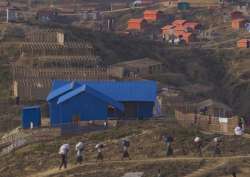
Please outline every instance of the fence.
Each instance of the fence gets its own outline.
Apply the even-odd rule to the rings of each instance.
[[[202,130],[216,133],[229,134],[234,134],[234,129],[238,124],[238,117],[225,118],[212,116],[206,115],[197,114],[193,113],[185,113],[176,110],[175,113],[176,119],[178,122],[180,124],[185,127],[195,126],[199,129]]]
[[[3,137],[0,141],[0,148],[3,147],[0,152],[0,156],[7,154],[15,150],[16,149],[26,145],[30,143],[43,141],[48,140],[50,140],[56,137],[60,136],[60,130],[57,128],[52,128],[54,129],[48,128],[38,128],[40,129],[24,130],[20,129],[16,129],[16,131],[11,133],[10,134]]]

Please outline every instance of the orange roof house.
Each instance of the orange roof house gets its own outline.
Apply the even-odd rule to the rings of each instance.
[[[146,25],[147,22],[145,22],[147,21],[141,18],[138,19],[132,19],[128,20],[128,25],[127,29],[130,30],[139,30],[139,31],[144,29]]]
[[[153,10],[145,10],[144,13],[144,19],[148,21],[152,21],[150,22],[155,21],[156,21],[160,19],[161,17],[162,12],[161,11]]]
[[[248,39],[242,39],[238,41],[237,42],[237,47],[240,48],[249,48],[249,45],[250,43]]]
[[[186,20],[175,20],[172,24],[173,26],[178,27],[182,26],[188,21]]]
[[[232,20],[232,29],[237,30],[238,30],[244,27],[244,26],[246,22],[246,20],[242,18],[240,19],[236,19]]]

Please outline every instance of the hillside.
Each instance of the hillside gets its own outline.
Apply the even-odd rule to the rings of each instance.
[[[8,177],[24,177],[31,176],[35,177],[44,176],[89,176],[93,177],[106,175],[112,177],[117,177],[129,171],[144,171],[146,176],[149,177],[156,174],[158,169],[162,169],[163,174],[173,177],[178,177],[187,175],[200,168],[204,168],[210,164],[215,164],[220,163],[221,158],[211,158],[213,151],[213,146],[210,140],[217,135],[209,135],[200,133],[193,129],[186,129],[179,126],[175,121],[156,120],[150,121],[134,121],[120,124],[118,128],[112,128],[103,132],[94,132],[78,136],[62,137],[48,141],[33,143],[17,150],[14,152],[0,159],[0,163],[5,165],[0,168],[1,176]],[[249,139],[230,136],[223,137],[222,154],[229,158],[223,160],[230,163],[230,156],[235,156],[236,159],[245,158],[239,155],[249,154]],[[71,146],[69,162],[71,165],[67,171],[59,171],[55,169],[58,165],[59,159],[57,152],[59,147],[62,143],[69,143]],[[79,167],[73,165],[75,160],[74,144],[80,140],[86,142],[86,163]],[[161,136],[169,133],[173,134],[175,139],[173,146],[175,157],[168,159],[164,158],[165,154],[165,146]],[[131,162],[127,161],[120,161],[121,149],[120,142],[123,137],[129,137],[131,142],[130,153],[132,158]],[[97,142],[103,142],[107,145],[104,150],[105,160],[103,164],[95,162],[96,151],[94,147]],[[204,157],[202,158],[197,157],[195,148],[192,142],[195,135],[201,136],[204,141],[203,147]],[[224,169],[223,175],[227,174],[231,167],[227,166],[228,169]],[[240,149],[236,148],[239,146],[243,148]],[[249,158],[246,155],[246,160]]]

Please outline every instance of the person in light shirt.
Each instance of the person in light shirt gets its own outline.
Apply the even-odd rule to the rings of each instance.
[[[60,147],[59,152],[60,157],[61,155],[61,163],[59,167],[59,171],[64,165],[65,170],[67,167],[67,155],[69,151],[70,147],[69,144],[64,144]]]
[[[76,162],[77,164],[81,164],[83,160],[84,148],[84,146],[83,141],[82,143],[81,141],[77,143],[75,147],[76,153]]]

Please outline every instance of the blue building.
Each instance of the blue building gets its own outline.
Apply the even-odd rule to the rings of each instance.
[[[149,118],[153,116],[153,109],[156,98],[157,87],[155,81],[123,81],[119,82],[113,81],[80,81],[71,83],[70,81],[57,80],[53,82],[52,90],[47,99],[49,103],[51,123],[52,126],[56,124],[87,120],[105,120],[112,117],[123,118]]]
[[[31,107],[24,107],[22,110],[22,128],[26,129],[31,128],[31,124],[33,127],[33,128],[37,128],[41,126],[41,113],[40,106],[33,106]]]
[[[55,127],[60,125],[61,121],[60,122],[59,111],[59,106],[57,104],[59,97],[71,91],[76,88],[81,86],[81,85],[75,82],[71,82],[64,85],[59,88],[52,90],[48,96],[47,99],[49,107],[50,120],[51,126]]]
[[[62,124],[70,122],[86,121],[91,120],[106,120],[108,116],[108,105],[112,106],[116,110],[122,112],[124,111],[124,108],[122,104],[116,101],[100,92],[97,91],[86,85],[82,85],[82,86],[60,97],[57,103],[59,106],[60,113],[59,113],[61,121]]]

